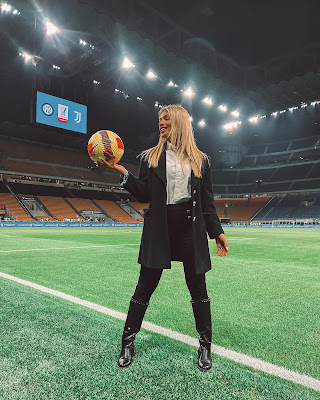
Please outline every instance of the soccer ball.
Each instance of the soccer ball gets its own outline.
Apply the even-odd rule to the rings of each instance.
[[[120,137],[115,133],[111,131],[107,130],[100,130],[92,135],[88,142],[87,148],[89,156],[94,162],[101,162],[100,157],[102,157],[108,162],[114,158],[115,163],[118,163],[123,155],[124,151],[124,145]]]

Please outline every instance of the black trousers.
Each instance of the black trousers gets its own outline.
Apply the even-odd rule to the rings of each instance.
[[[192,249],[192,236],[191,203],[187,202],[174,205],[167,205],[167,214],[168,230],[171,254],[171,260],[174,260],[183,262],[186,283],[192,299],[197,301],[207,299],[208,297],[205,278],[205,274],[195,274]],[[162,269],[152,269],[141,265],[140,274],[138,282],[133,297],[137,301],[145,303],[149,301],[159,282],[163,271]]]

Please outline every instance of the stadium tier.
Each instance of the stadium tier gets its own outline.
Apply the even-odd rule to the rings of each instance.
[[[254,215],[260,209],[272,198],[268,196],[261,197],[236,199],[232,198],[216,199],[214,203],[216,207],[218,215],[220,219],[224,218],[229,219],[234,222],[237,221],[249,221]]]
[[[43,196],[38,196],[39,200],[41,201],[51,214],[55,218],[60,221],[64,221],[65,219],[76,220],[84,220],[81,218],[79,218],[79,216],[64,199],[59,197]]]
[[[131,217],[115,203],[113,201],[109,200],[95,200],[95,201],[101,209],[105,211],[109,216],[113,218],[117,221],[125,223],[137,223],[137,220]]]
[[[319,137],[311,137],[311,138],[261,145],[253,145],[248,147],[247,152],[239,164],[228,168],[213,169],[213,185],[215,194],[225,196],[234,195],[286,193],[308,190],[315,191],[320,189],[320,148],[318,147]]]
[[[11,174],[27,176],[34,176],[59,180],[83,181],[119,185],[119,175],[111,170],[97,168],[94,163],[90,160],[85,147],[83,151],[77,150],[72,150],[56,146],[55,147],[48,145],[24,141],[0,136],[1,161],[0,170],[1,174]],[[135,164],[124,162],[123,164],[135,174],[137,174],[139,167]]]
[[[27,222],[31,222],[35,220],[29,216],[23,208],[15,196],[10,193],[0,193],[0,204],[4,204],[6,208],[12,217],[16,220]]]

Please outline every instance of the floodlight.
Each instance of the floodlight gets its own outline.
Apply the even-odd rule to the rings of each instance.
[[[20,13],[16,8],[13,12],[14,15],[19,15]]]
[[[142,98],[141,97],[137,97],[137,100],[142,101]]]
[[[278,113],[278,111],[276,112],[271,113],[271,115],[276,117]]]
[[[241,121],[235,121],[237,122],[233,122],[223,125],[223,128],[226,130],[232,130],[233,128],[237,128],[238,125],[241,125]]]
[[[79,41],[81,45],[85,46],[86,45],[88,44],[83,40],[81,38],[80,41]]]
[[[24,51],[21,53],[20,51],[19,55],[24,58],[25,58],[26,61],[29,61],[32,57],[32,56]]]
[[[151,70],[150,69],[146,75],[147,79],[152,80],[156,79],[157,77],[157,75]]]
[[[199,121],[198,124],[200,127],[204,127],[206,124],[204,120],[203,119]]]
[[[172,83],[172,79],[168,84],[169,87],[178,87],[178,85],[173,82]]]
[[[238,110],[233,110],[235,111],[231,112],[231,115],[235,117],[236,118],[240,117],[239,116],[239,114]]]
[[[221,106],[220,104],[218,108],[223,112],[226,112],[227,111],[227,107],[225,105],[221,104]]]
[[[206,97],[201,101],[208,106],[210,106],[210,108],[213,104],[212,98],[208,97]]]
[[[12,7],[6,3],[3,3],[1,6],[1,10],[5,12],[10,12]]]
[[[182,90],[183,95],[190,98],[194,96],[196,94],[193,91],[192,87],[190,86],[187,90],[183,91]]]
[[[308,106],[307,103],[303,102],[301,102],[301,106],[299,107],[304,108]]]
[[[135,66],[130,60],[128,57],[125,57],[123,61],[122,68],[123,69],[131,69],[135,67]]]
[[[93,83],[99,85],[100,85],[100,81],[94,80],[93,79]]]
[[[265,115],[263,115],[259,117],[262,119],[268,117]]]
[[[52,22],[48,21],[46,23],[47,33],[46,31],[47,35],[53,35],[57,33],[58,31],[58,29]]]
[[[192,123],[193,120],[192,116],[189,116],[189,119]]]
[[[253,123],[257,123],[259,116],[257,116],[249,118],[249,122]]]
[[[53,65],[54,70],[55,69],[58,69],[59,71],[60,67],[56,65]]]

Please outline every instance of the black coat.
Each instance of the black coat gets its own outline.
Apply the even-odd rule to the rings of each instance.
[[[141,161],[140,169],[138,178],[134,177],[130,172],[124,187],[127,190],[140,202],[150,202],[150,208],[145,212],[143,230],[138,261],[142,265],[150,268],[159,269],[167,269],[171,268],[171,261],[169,240],[167,222],[167,209],[166,203],[167,199],[166,182],[166,153],[164,150],[159,159],[158,168],[149,168],[147,162]],[[207,232],[210,238],[214,238],[223,232],[213,201],[213,195],[211,175],[211,169],[206,161],[203,167],[202,178],[198,178],[194,176],[193,171],[191,171],[191,197],[192,205],[191,209],[193,246],[195,273],[198,274],[205,273],[211,269],[211,263],[208,245]]]

